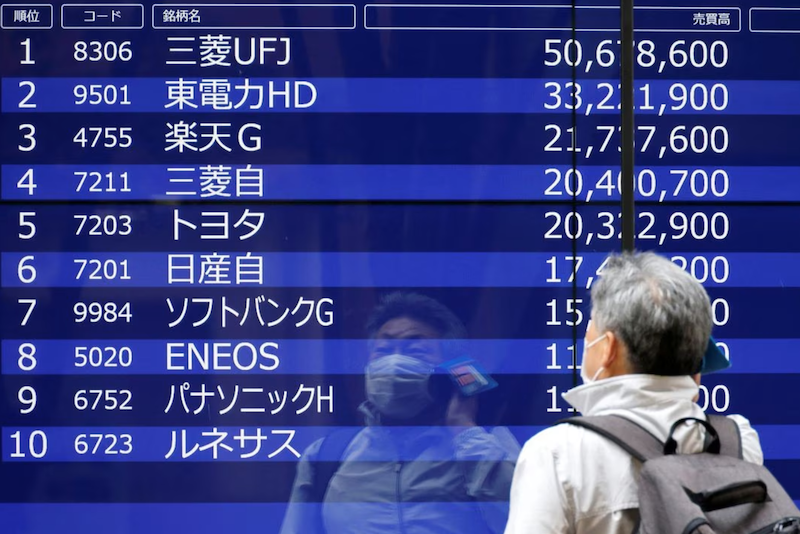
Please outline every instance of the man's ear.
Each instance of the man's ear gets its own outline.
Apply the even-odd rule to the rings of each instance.
[[[605,333],[607,337],[605,343],[603,343],[601,357],[601,365],[607,369],[612,369],[614,365],[619,365],[621,356],[621,342],[615,335],[615,334],[609,331]]]

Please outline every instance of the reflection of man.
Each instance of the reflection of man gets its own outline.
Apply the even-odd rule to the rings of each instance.
[[[367,326],[370,343],[370,354],[366,372],[367,401],[359,407],[367,426],[348,439],[339,459],[327,457],[325,440],[318,440],[306,450],[299,464],[290,503],[281,533],[292,534],[445,533],[496,534],[503,531],[507,517],[510,486],[519,446],[507,429],[497,429],[491,433],[476,425],[477,398],[463,396],[444,373],[435,373],[436,366],[457,355],[457,347],[466,336],[464,326],[451,311],[433,299],[413,293],[393,293],[385,298],[372,314]],[[338,469],[327,478],[318,460],[340,461]]]

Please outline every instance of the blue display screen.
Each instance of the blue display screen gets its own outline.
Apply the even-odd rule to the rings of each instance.
[[[242,2],[2,4],[0,49],[0,530],[8,534],[317,533],[502,533],[508,510],[508,475],[476,476],[489,457],[513,459],[528,438],[573,412],[560,395],[580,382],[579,366],[592,289],[608,253],[622,249],[620,8],[597,0],[549,4],[262,3]],[[715,336],[733,367],[703,378],[699,400],[708,413],[745,415],[760,434],[766,464],[796,501],[800,497],[800,416],[795,407],[797,317],[789,310],[800,294],[800,241],[792,235],[800,214],[800,154],[795,143],[800,90],[795,34],[800,33],[800,6],[639,1],[635,9],[635,246],[664,254],[703,283],[712,299]],[[492,385],[475,396],[440,397],[380,440],[369,433],[365,372],[373,355],[399,350],[371,339],[370,328],[387,295],[424,299],[462,324],[459,337],[437,330],[439,357],[471,359],[477,367],[436,366],[437,391],[478,382]],[[318,478],[347,455],[359,466],[320,488]],[[360,433],[345,452],[325,446],[344,429]],[[409,336],[405,350],[428,355],[430,336]],[[482,479],[481,492],[463,482]]]

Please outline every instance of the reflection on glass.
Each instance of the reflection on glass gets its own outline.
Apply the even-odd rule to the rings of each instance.
[[[463,355],[463,342],[468,332],[453,312],[431,297],[409,292],[395,292],[385,296],[367,320],[369,356],[365,364],[365,400],[358,409],[366,425],[362,428],[343,428],[312,444],[302,455],[281,533],[353,533],[416,532],[489,533],[503,533],[507,519],[510,485],[519,445],[508,429],[498,427],[489,431],[475,424],[480,395],[465,396],[445,368],[447,362]]]

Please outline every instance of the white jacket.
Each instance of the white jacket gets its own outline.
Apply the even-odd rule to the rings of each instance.
[[[637,478],[641,464],[613,443],[589,430],[571,425],[562,424],[545,429],[526,442],[519,457],[512,482],[509,519],[504,534],[584,533],[601,534],[630,534],[638,520]],[[664,442],[674,420],[686,417],[705,419],[703,411],[693,400],[699,389],[691,377],[666,377],[647,375],[626,375],[602,380],[577,387],[564,394],[563,398],[583,415],[621,415],[641,425]],[[758,436],[744,417],[731,415],[740,427],[744,460],[759,464],[764,461]],[[679,452],[689,453],[701,451],[706,429],[698,424],[687,424],[677,429],[675,437],[679,444]]]

